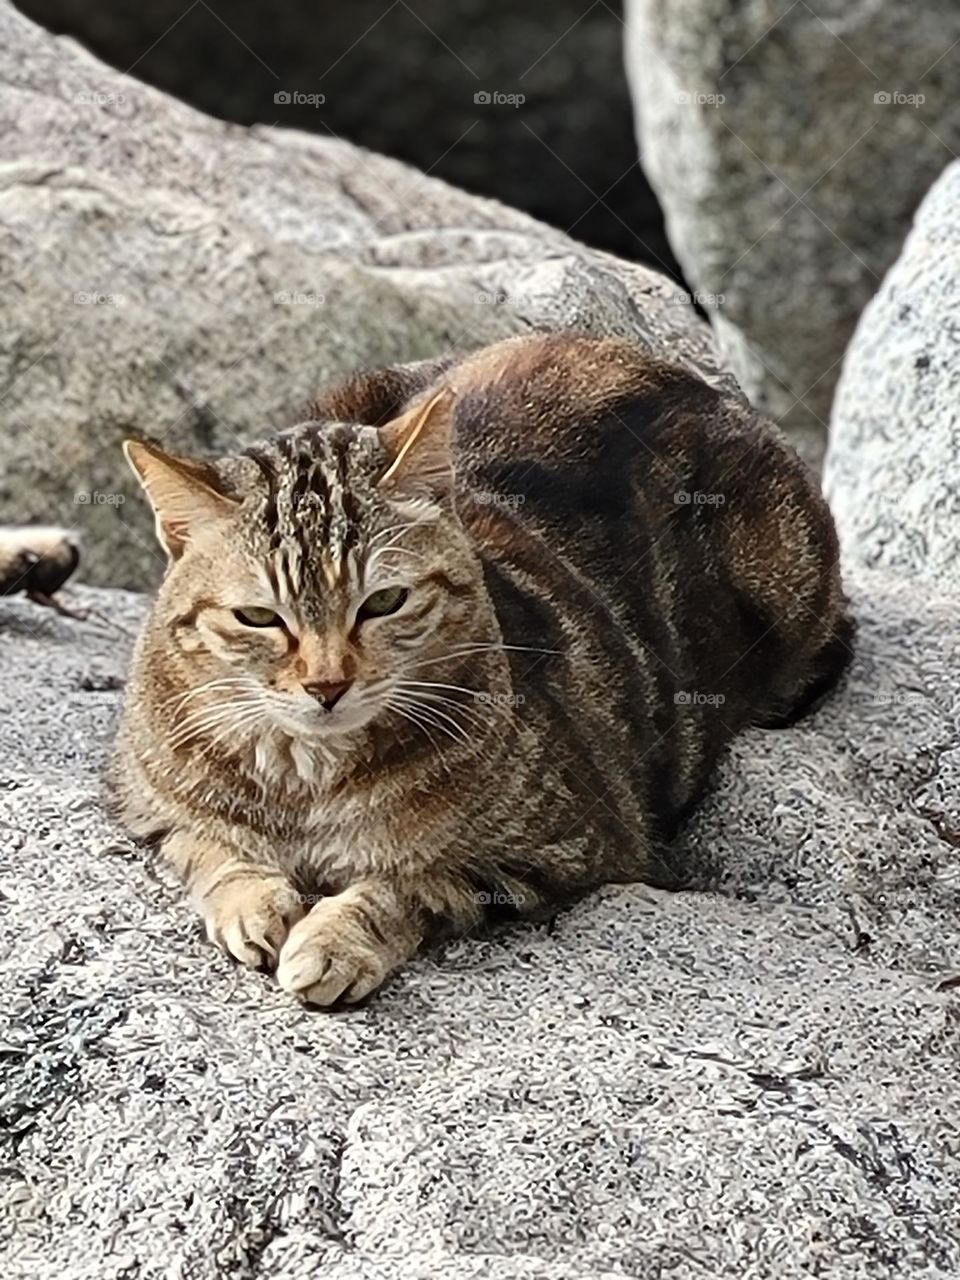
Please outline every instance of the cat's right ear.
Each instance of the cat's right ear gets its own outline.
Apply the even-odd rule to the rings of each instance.
[[[219,491],[217,474],[208,463],[167,453],[158,446],[145,441],[127,440],[123,445],[125,457],[148,497],[155,515],[158,540],[173,560],[179,558],[191,536],[202,526],[227,517],[235,512],[240,503]]]

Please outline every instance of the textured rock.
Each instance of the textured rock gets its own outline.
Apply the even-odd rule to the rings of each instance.
[[[231,0],[229,10],[172,0],[136,5],[126,0],[19,0],[19,9],[50,30],[75,37],[106,62],[214,116],[243,124],[276,124],[343,139],[393,157],[455,185],[505,202],[599,247],[668,271],[677,270],[664,236],[659,206],[638,166],[629,93],[623,69],[622,28],[617,4],[587,4],[580,0],[406,0],[360,0],[318,5],[315,0],[286,0],[273,6],[261,0]],[[522,96],[522,102],[474,101],[482,92]]]
[[[814,718],[788,731],[753,731],[737,743],[685,844],[694,890],[674,895],[631,886],[598,892],[553,922],[451,944],[414,962],[365,1008],[334,1015],[303,1011],[263,976],[235,969],[203,940],[201,925],[163,868],[111,829],[99,812],[97,775],[112,732],[126,656],[113,635],[0,600],[0,1120],[0,1265],[9,1280],[119,1280],[123,1277],[415,1280],[689,1276],[887,1280],[960,1274],[960,987],[940,986],[960,974],[960,713],[956,658],[956,600],[873,575],[853,599],[862,626],[857,658],[843,688]],[[142,603],[120,592],[83,592],[79,597],[132,626]]]
[[[688,280],[704,297],[725,355],[750,399],[781,422],[808,458],[822,452],[829,410],[843,352],[860,312],[896,255],[915,207],[960,144],[960,103],[954,90],[960,64],[960,11],[953,0],[935,0],[923,5],[856,0],[672,0],[628,0],[628,70],[636,106],[642,161],[665,210],[669,237]]]
[[[678,300],[675,285],[642,268],[593,252],[523,215],[461,193],[393,162],[342,143],[276,129],[244,129],[216,122],[102,65],[68,41],[57,41],[0,0],[0,273],[6,297],[0,320],[0,520],[64,519],[63,503],[73,501],[77,524],[90,535],[82,572],[91,580],[142,586],[159,564],[147,517],[118,451],[124,435],[147,432],[179,448],[220,449],[290,423],[319,382],[357,367],[475,347],[512,332],[559,325],[629,335],[685,360],[709,377],[720,377],[709,333]]]
[[[848,561],[923,577],[945,589],[960,590],[960,368],[957,357],[960,338],[960,163],[952,164],[923,201],[903,251],[861,319],[845,359],[834,408],[825,478]]]

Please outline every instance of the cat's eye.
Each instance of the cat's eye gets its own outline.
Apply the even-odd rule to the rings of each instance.
[[[244,609],[234,609],[233,613],[237,620],[247,626],[261,628],[279,626],[283,625],[280,616],[274,611],[264,607],[249,607]]]
[[[358,615],[359,619],[381,617],[394,613],[401,607],[408,597],[408,592],[405,588],[397,586],[382,589],[374,592],[366,599],[360,608]]]

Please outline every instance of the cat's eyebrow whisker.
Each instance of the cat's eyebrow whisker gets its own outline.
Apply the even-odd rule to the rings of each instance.
[[[379,532],[370,539],[367,545],[372,554],[380,554],[396,545],[406,532],[418,527],[419,522],[414,522],[395,525]],[[388,536],[390,534],[395,534],[395,536],[381,548],[377,548],[377,544],[381,538]]]
[[[422,560],[426,557],[422,552],[418,552],[398,544],[391,544],[381,548],[376,549],[371,552],[371,559],[377,558],[388,555],[398,554]]]
[[[407,522],[401,522],[387,528],[379,531],[369,539],[369,544],[372,548],[382,538],[386,537],[393,533],[415,527]]]

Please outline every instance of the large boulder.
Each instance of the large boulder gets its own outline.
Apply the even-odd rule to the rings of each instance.
[[[725,355],[751,401],[778,419],[812,461],[821,453],[840,359],[860,312],[894,259],[918,202],[960,145],[960,104],[955,91],[960,55],[960,8],[951,0],[852,4],[847,0],[671,0],[627,0],[627,65],[634,95],[642,162],[665,210],[669,237],[686,275],[710,313]]]
[[[13,599],[0,602],[0,1260],[10,1280],[119,1280],[123,1277],[546,1280],[681,1275],[879,1280],[960,1274],[960,1004],[960,697],[956,661],[958,592],[851,562],[850,588],[860,627],[852,669],[823,709],[791,729],[743,734],[675,852],[691,888],[675,895],[631,885],[596,892],[552,922],[449,943],[414,961],[365,1007],[334,1015],[304,1011],[265,976],[234,968],[203,939],[200,922],[165,868],[103,817],[99,779],[116,721],[130,646],[146,601],[125,591],[78,588],[72,601],[95,612],[82,624]],[[460,312],[491,331],[534,323],[617,327],[718,377],[709,344],[684,322],[662,281],[588,252],[526,220],[337,145],[223,129],[151,94],[125,134],[107,107],[101,132],[77,130],[53,100],[89,90],[102,68],[0,10],[0,67],[19,68],[25,135],[35,157],[7,170],[8,333],[27,336],[8,358],[6,409],[17,428],[0,464],[40,486],[44,515],[62,492],[118,483],[105,458],[123,430],[149,429],[179,444],[218,446],[282,420],[324,374],[457,340],[452,315],[471,290],[510,292],[513,302]],[[102,574],[147,530],[130,507],[86,502]],[[62,311],[64,279],[78,264],[110,301]],[[332,334],[322,305],[274,307],[273,291],[305,289],[338,298]],[[120,280],[96,278],[92,240]],[[916,484],[937,493],[939,455]],[[850,479],[837,471],[833,500],[844,510]],[[152,561],[146,549],[125,563],[138,574]],[[279,348],[257,326],[270,320],[285,340]],[[44,120],[52,157],[37,150]]]
[[[862,631],[846,684],[816,716],[788,731],[751,731],[736,743],[683,846],[693,889],[673,895],[636,886],[599,891],[552,923],[452,943],[412,963],[366,1007],[337,1015],[303,1010],[264,976],[235,968],[203,939],[200,922],[167,871],[111,828],[102,816],[97,782],[116,718],[128,649],[110,631],[41,614],[25,602],[1,601],[0,789],[0,1254],[9,1280],[119,1280],[123,1277],[421,1280],[697,1275],[882,1280],[960,1274],[960,983],[960,723],[955,645],[957,600],[876,574],[853,596]],[[86,589],[79,600],[131,628],[143,609],[139,597]]]
[[[290,424],[319,383],[357,367],[469,348],[530,328],[571,327],[632,336],[734,386],[719,370],[709,334],[664,277],[588,249],[523,215],[452,189],[401,165],[344,143],[275,128],[246,129],[217,122],[99,63],[70,41],[58,40],[0,1],[0,132],[6,141],[0,171],[0,270],[5,292],[0,328],[0,520],[65,518],[89,534],[84,571],[91,581],[143,586],[160,565],[148,517],[122,462],[118,444],[126,434],[151,434],[175,448],[220,450]]]
[[[848,561],[923,577],[942,588],[960,592],[960,363],[956,357],[960,335],[960,162],[949,167],[922,204],[903,251],[861,319],[845,359],[834,408],[825,480]]]
[[[607,250],[669,270],[676,268],[665,240],[659,206],[637,164],[630,97],[623,69],[620,6],[569,0],[437,0],[356,0],[318,5],[317,0],[231,0],[229,9],[181,0],[131,4],[129,0],[18,0],[18,8],[48,29],[75,37],[104,61],[216,117],[242,124],[276,124],[341,138],[395,158],[470,191],[491,196]]]

